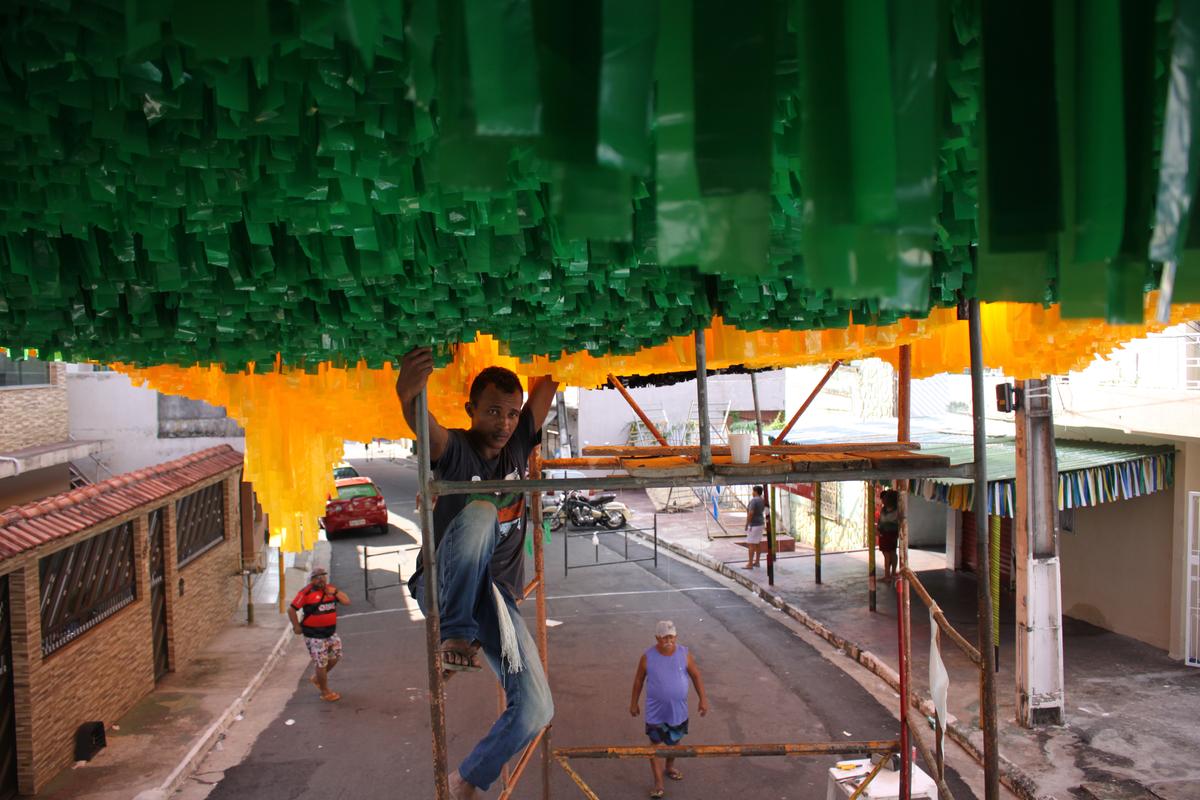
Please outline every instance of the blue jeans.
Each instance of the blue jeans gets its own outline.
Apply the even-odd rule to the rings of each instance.
[[[502,683],[507,699],[507,707],[488,732],[459,766],[459,774],[472,785],[486,791],[496,779],[505,764],[525,747],[553,717],[553,702],[537,648],[514,602],[504,593],[510,616],[516,630],[523,670],[515,674],[507,672],[501,664],[501,644],[489,566],[499,535],[496,507],[484,501],[475,501],[468,504],[450,524],[437,550],[438,588],[442,640],[452,639],[479,640],[487,661]],[[424,573],[414,584],[414,594],[422,613],[426,611]]]

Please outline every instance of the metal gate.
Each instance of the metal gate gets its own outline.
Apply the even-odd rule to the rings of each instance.
[[[9,800],[17,795],[17,769],[15,723],[15,707],[13,683],[13,666],[11,640],[11,620],[8,587],[8,576],[0,576],[0,800]]]
[[[157,509],[149,515],[150,569],[150,592],[153,630],[154,662],[154,669],[156,681],[168,672],[169,664],[166,606],[165,577],[164,509]]]
[[[1200,667],[1200,492],[1189,492],[1188,501],[1188,540],[1187,561],[1187,597],[1185,611],[1185,663],[1191,666]]]

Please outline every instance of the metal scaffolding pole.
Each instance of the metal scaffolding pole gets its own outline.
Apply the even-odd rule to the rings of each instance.
[[[968,304],[974,450],[974,488],[973,509],[976,526],[978,575],[977,588],[978,649],[983,660],[981,679],[981,722],[984,744],[985,800],[999,800],[999,776],[995,674],[995,654],[992,644],[992,599],[987,580],[990,570],[985,424],[982,340],[979,301],[971,298]]]
[[[900,764],[899,800],[911,800],[912,762],[909,739],[909,717],[911,713],[911,673],[909,667],[911,656],[910,630],[907,617],[908,607],[908,590],[904,573],[900,572],[896,577],[898,635],[899,644],[900,724],[899,740]]]
[[[824,375],[818,383],[812,390],[804,402],[772,442],[776,445],[783,442],[788,434],[799,419],[805,412],[832,376],[842,364],[841,360],[835,360],[829,367]]]
[[[868,593],[869,611],[873,612],[877,611],[877,584],[876,565],[877,527],[875,517],[875,482],[866,482],[866,520],[868,555]]]
[[[767,483],[763,488],[764,495],[763,500],[771,502],[771,507],[767,509],[765,516],[767,543],[768,547],[767,560],[767,569],[768,585],[773,586],[775,581],[776,535],[773,515],[774,511],[773,505],[775,501],[773,494],[775,488]],[[757,442],[760,447],[764,445],[764,438],[760,406],[755,372],[751,371],[750,375],[751,389],[755,418]]]
[[[705,472],[712,466],[712,455],[707,387],[706,352],[705,331],[702,327],[695,332],[695,352],[697,383],[697,398],[699,421],[700,463]]]
[[[911,673],[912,647],[910,594],[906,574],[909,563],[909,536],[907,491],[898,491],[899,528],[899,568],[896,581],[902,657],[900,661],[901,705],[901,769],[900,800],[907,800],[911,797],[912,767],[908,720],[910,713],[912,678]],[[903,344],[899,349],[898,360],[897,405],[897,438],[911,439],[911,347]],[[897,480],[897,490],[901,486]]]
[[[549,682],[547,618],[547,593],[545,577],[544,530],[542,500],[542,492],[531,492],[531,507],[534,562],[537,587],[536,604],[536,625],[537,643],[544,673]],[[550,796],[551,731],[548,725],[541,738],[542,764],[542,800],[549,800]],[[537,445],[531,455],[529,474],[533,478],[541,478],[541,448]]]
[[[813,482],[813,503],[814,509],[813,513],[814,531],[814,569],[815,583],[819,585],[822,583],[822,561],[823,537],[822,486],[821,482]]]
[[[639,406],[622,383],[615,375],[610,373],[607,377],[610,383],[622,396],[634,411],[656,441],[662,446],[668,446],[668,441],[649,417]]]
[[[448,784],[444,686],[440,653],[440,615],[433,518],[431,458],[429,448],[429,423],[427,389],[423,387],[416,400],[418,481],[421,488],[420,521],[422,536],[422,553],[427,611],[425,623],[434,774],[436,800],[450,800]]]

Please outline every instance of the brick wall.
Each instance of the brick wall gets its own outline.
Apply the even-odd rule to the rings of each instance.
[[[0,427],[0,452],[39,445],[65,441],[69,438],[69,427],[66,379],[66,365],[56,363],[50,365],[51,386],[0,388],[0,419],[3,423]]]
[[[241,566],[240,519],[238,512],[238,481],[235,477],[224,482],[223,491],[225,507],[225,540],[179,569],[176,565],[174,506],[168,516],[167,540],[168,567],[166,574],[169,628],[169,650],[173,669],[199,655],[213,635],[225,626],[238,607],[243,589],[239,573]],[[179,582],[182,577],[184,584],[183,595],[179,591]]]
[[[76,640],[50,655],[38,666],[30,697],[33,731],[33,769],[37,790],[73,761],[74,735],[79,725],[96,719],[107,726],[120,717],[154,687],[151,616],[148,595],[141,595],[136,601]]]
[[[0,563],[9,576],[13,627],[14,684],[20,792],[34,794],[73,761],[75,732],[81,723],[98,720],[109,726],[154,688],[153,635],[149,582],[148,514],[157,504],[125,517],[107,521],[104,527]],[[38,563],[49,551],[73,544],[131,518],[134,522],[134,541],[136,600],[74,641],[44,658],[41,653],[40,593]],[[210,638],[229,622],[241,598],[238,492],[240,473],[221,478],[225,507],[225,537],[222,542],[180,569],[175,564],[174,496],[166,505],[165,531],[168,644],[172,672],[204,652]],[[187,493],[214,483],[210,480],[189,489]],[[184,594],[179,593],[179,578],[184,578]]]

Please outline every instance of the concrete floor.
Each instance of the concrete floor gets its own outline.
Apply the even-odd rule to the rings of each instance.
[[[643,744],[642,723],[627,713],[633,671],[640,653],[653,643],[653,624],[664,617],[675,620],[682,642],[692,648],[707,684],[712,711],[703,719],[693,712],[689,744],[889,738],[898,732],[890,691],[816,639],[732,584],[674,558],[663,557],[657,566],[627,564],[563,573],[559,538],[548,549],[550,675],[557,706],[553,745]],[[396,563],[407,578],[416,552],[411,506],[416,476],[408,465],[377,462],[362,467],[379,482],[389,500],[393,524],[388,536],[338,539],[333,542],[332,580],[349,592],[355,605],[345,610],[338,625],[345,644],[345,660],[333,674],[332,685],[344,698],[337,704],[322,703],[309,683],[301,648],[292,648],[269,691],[251,704],[255,723],[233,731],[222,752],[213,754],[181,798],[427,797],[432,783],[423,624],[414,604],[400,588],[375,590],[369,603],[364,595],[361,548],[403,551],[371,559],[369,579],[374,586],[396,581]],[[667,787],[671,797],[714,798],[745,796],[800,799],[824,796],[828,768],[836,757],[689,760],[680,764],[687,779]],[[459,676],[449,685],[447,715],[452,765],[464,756],[496,717],[496,683],[487,674]],[[645,796],[650,782],[645,762],[580,762],[575,766],[602,798]],[[551,797],[568,798],[581,795],[557,765],[551,768]],[[541,797],[536,763],[514,796]],[[572,539],[571,562],[592,558],[590,540]],[[953,770],[949,778],[960,799],[976,796]]]

